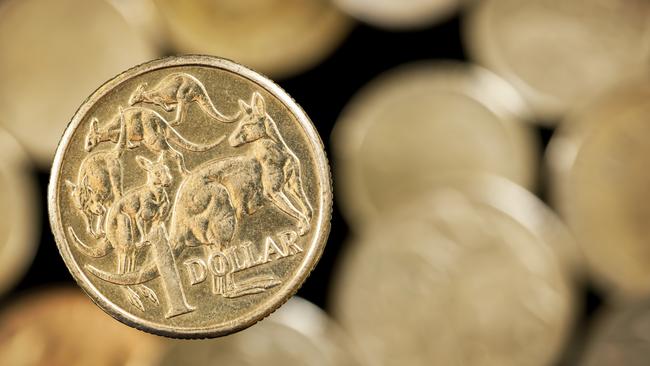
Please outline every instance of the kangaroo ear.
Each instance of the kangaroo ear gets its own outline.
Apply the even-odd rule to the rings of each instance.
[[[263,98],[258,92],[254,92],[253,96],[252,97],[252,102],[253,110],[256,116],[261,117],[265,116],[266,112],[265,111],[265,103]]]
[[[152,167],[152,165],[153,163],[144,157],[139,155],[135,157],[136,161],[141,168],[147,171],[149,171]]]
[[[239,98],[238,103],[240,108],[242,112],[246,113],[250,113],[251,108],[244,100],[240,99]]]
[[[66,186],[70,189],[73,194],[77,188],[77,185],[71,181],[66,179],[64,182]]]

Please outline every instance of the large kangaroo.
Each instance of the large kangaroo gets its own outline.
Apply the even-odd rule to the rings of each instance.
[[[172,176],[169,169],[164,163],[163,157],[161,154],[157,162],[152,162],[141,156],[136,156],[136,161],[147,173],[147,183],[126,193],[112,205],[107,214],[105,224],[105,237],[98,247],[91,247],[83,243],[76,235],[70,226],[68,230],[77,248],[87,256],[96,257],[103,257],[114,249],[117,257],[117,274],[123,274],[134,273],[135,269],[137,249],[146,244],[145,239],[149,233],[153,224],[164,222],[170,210],[170,201],[166,190],[172,183]],[[144,311],[143,305],[138,294],[134,289],[127,287],[126,292],[127,298],[136,306]],[[156,304],[158,302],[154,292],[141,284],[137,290]]]
[[[76,184],[68,180],[64,182],[70,189],[71,196],[76,207],[81,212],[85,222],[87,231],[95,238],[104,237],[104,221],[106,212],[113,202],[120,199],[123,191],[122,174],[122,166],[120,160],[125,148],[126,137],[124,120],[120,119],[120,138],[112,150],[94,152],[87,156],[81,163]]]
[[[159,114],[151,109],[139,107],[132,107],[124,109],[120,108],[119,113],[108,124],[100,128],[97,119],[91,120],[90,129],[86,138],[85,149],[90,152],[94,147],[103,142],[117,142],[119,138],[121,119],[125,121],[126,145],[127,149],[133,149],[143,145],[154,154],[161,154],[175,161],[180,171],[185,174],[189,173],[185,165],[183,154],[170,145],[170,142],[186,150],[199,152],[206,151],[220,144],[225,137],[223,136],[213,143],[205,145],[195,144],[185,139]]]
[[[133,106],[138,103],[145,103],[157,105],[168,112],[176,110],[176,115],[174,120],[169,123],[175,125],[181,124],[184,120],[188,110],[192,103],[196,103],[200,108],[212,118],[221,122],[232,122],[236,120],[237,116],[229,117],[224,115],[216,109],[205,88],[201,82],[193,76],[185,73],[173,73],[166,76],[162,79],[151,89],[147,89],[147,83],[140,84],[132,94],[129,99],[129,105]]]

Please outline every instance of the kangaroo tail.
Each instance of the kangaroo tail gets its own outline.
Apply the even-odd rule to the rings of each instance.
[[[68,233],[72,238],[76,248],[81,251],[84,255],[96,258],[104,257],[110,252],[112,248],[109,242],[105,239],[101,241],[99,246],[95,247],[91,247],[87,245],[81,241],[72,227],[68,227]]]
[[[203,111],[207,114],[212,118],[220,122],[225,123],[232,123],[238,120],[240,116],[239,112],[231,116],[226,116],[217,110],[210,98],[207,95],[207,91],[203,90],[205,93],[201,96],[196,99],[197,103]]]
[[[217,146],[225,140],[225,135],[221,136],[215,141],[209,144],[196,144],[189,141],[183,137],[172,127],[168,125],[168,135],[169,141],[180,147],[190,151],[203,152],[211,149]]]
[[[86,265],[84,268],[97,277],[108,282],[120,285],[136,285],[144,283],[157,278],[159,274],[157,267],[155,263],[149,263],[146,267],[139,271],[119,274],[112,273],[101,270],[91,265]]]

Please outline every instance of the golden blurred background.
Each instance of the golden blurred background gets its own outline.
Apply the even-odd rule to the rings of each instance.
[[[441,365],[448,366],[650,365],[650,1],[644,0],[19,0],[0,0],[0,365],[330,365]],[[71,116],[92,91],[114,75],[153,58],[187,53],[216,55],[239,62],[273,78],[298,101],[317,126],[330,157],[336,191],[331,236],[321,261],[296,297],[267,319],[242,332],[219,339],[195,341],[166,339],[131,329],[105,314],[76,286],[59,255],[47,223],[45,192],[54,150]]]

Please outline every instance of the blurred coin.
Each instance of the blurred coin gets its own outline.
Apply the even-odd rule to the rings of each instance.
[[[208,54],[233,59],[262,73],[277,77],[281,77],[296,73],[317,63],[333,50],[343,39],[351,27],[351,21],[330,4],[329,0],[187,0],[182,1],[170,0],[156,0],[169,31],[172,45],[178,52]]]
[[[381,212],[434,187],[441,182],[440,175],[456,172],[485,172],[504,176],[528,188],[534,185],[539,147],[530,127],[522,124],[519,118],[525,109],[519,96],[508,84],[488,71],[465,64],[446,62],[422,62],[401,67],[381,76],[367,86],[350,102],[337,122],[331,138],[339,193],[339,203],[348,220],[357,227]]]
[[[620,295],[642,295],[650,293],[650,207],[647,203],[650,198],[650,145],[648,138],[650,134],[650,78],[635,85],[620,88],[598,98],[570,115],[553,138],[549,146],[547,156],[552,175],[553,203],[559,208],[583,249],[585,256],[601,285]]]
[[[334,297],[335,315],[367,354],[382,365],[548,365],[557,357],[571,324],[572,300],[568,285],[556,258],[542,239],[511,217],[493,207],[476,202],[454,190],[441,190],[437,194],[422,198],[383,217],[367,230],[345,259],[336,282]]]
[[[270,366],[281,365],[344,365],[348,366],[361,365],[351,345],[337,325],[319,308],[303,299],[294,298],[267,319],[244,331],[231,336],[213,340],[202,340],[190,342],[174,341],[161,358],[160,366],[211,365],[266,365]]]
[[[459,6],[460,0],[334,0],[335,3],[344,11],[360,20],[376,26],[391,29],[403,29],[424,27],[430,25],[436,21],[451,15]]]
[[[580,364],[584,366],[647,366],[650,359],[650,301],[645,301],[611,309],[601,315],[594,332],[591,336],[585,353]]]
[[[646,0],[527,0],[483,0],[477,2],[465,25],[465,38],[471,55],[481,63],[509,79],[531,104],[536,113],[543,118],[552,119],[566,112],[574,104],[601,91],[621,79],[641,73],[648,74],[650,59],[650,3]]]
[[[33,257],[36,250],[41,230],[41,216],[38,209],[38,191],[31,170],[31,164],[21,146],[5,131],[0,129],[0,181],[0,295],[9,289],[20,277],[26,270]]]
[[[161,16],[153,0],[108,0],[137,31],[142,33],[143,36],[160,50],[162,51],[169,47],[167,44],[168,38]]]
[[[134,330],[115,321],[93,305],[91,301],[78,290],[58,288],[32,294],[16,302],[4,310],[0,318],[0,364],[15,366],[142,366],[151,365],[160,349],[159,338]]]
[[[154,57],[150,48],[111,5],[103,0],[10,0],[0,3],[0,93],[0,108],[4,125],[23,143],[32,157],[43,167],[48,167],[63,131],[81,101],[100,84],[124,69]]]

